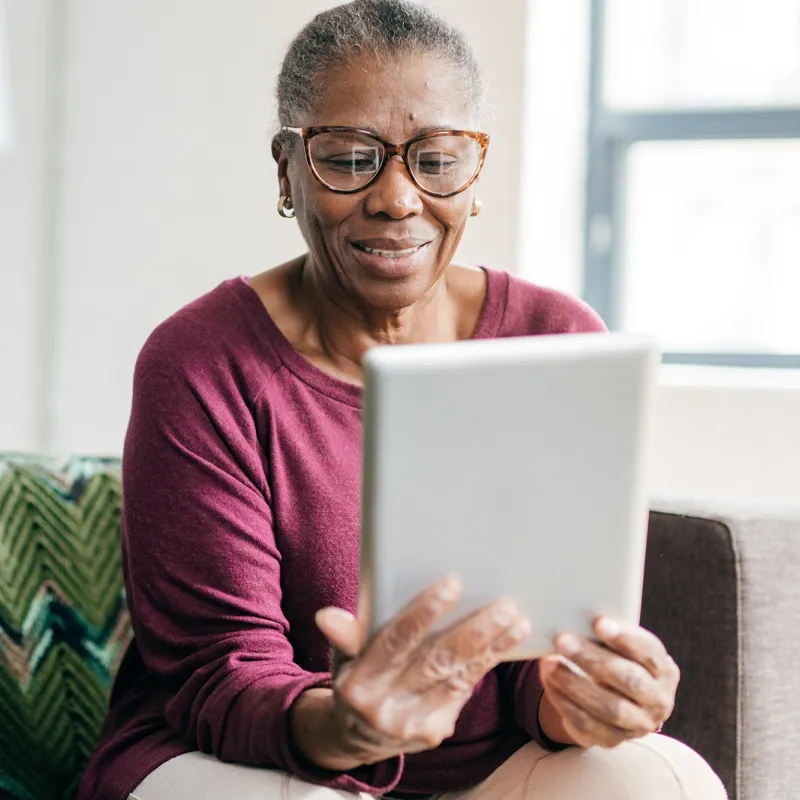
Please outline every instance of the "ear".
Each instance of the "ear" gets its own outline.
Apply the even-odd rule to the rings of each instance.
[[[278,170],[278,176],[280,195],[290,197],[291,195],[291,186],[288,175],[289,156],[284,147],[277,136],[272,139],[272,154],[277,164]]]

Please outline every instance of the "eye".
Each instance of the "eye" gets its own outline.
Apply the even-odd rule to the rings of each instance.
[[[445,174],[457,163],[457,159],[443,156],[430,157],[422,158],[417,161],[418,168],[422,171],[428,174]]]
[[[415,163],[420,172],[430,175],[446,175],[453,167],[459,163],[459,159],[455,156],[451,154],[438,149],[419,150],[415,156]]]
[[[369,172],[377,170],[378,165],[377,156],[372,152],[363,152],[351,151],[346,153],[328,155],[321,161],[330,169],[346,172]]]

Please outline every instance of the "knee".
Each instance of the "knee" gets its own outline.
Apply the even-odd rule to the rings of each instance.
[[[682,743],[661,735],[651,735],[638,740],[625,743],[613,749],[592,748],[585,750],[574,748],[540,758],[530,776],[529,798],[546,797],[555,800],[576,800],[589,797],[599,800],[689,800],[696,797],[705,800],[726,800],[727,796],[720,780],[701,756]]]

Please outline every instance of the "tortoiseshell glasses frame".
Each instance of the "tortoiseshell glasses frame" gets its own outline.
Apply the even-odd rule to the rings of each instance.
[[[343,194],[353,194],[364,190],[378,180],[390,158],[394,156],[400,156],[412,181],[419,189],[429,195],[437,197],[450,197],[467,190],[477,179],[483,167],[490,140],[490,134],[475,131],[443,129],[427,132],[416,136],[402,143],[396,144],[384,140],[372,131],[344,126],[328,126],[300,127],[282,126],[281,130],[302,136],[306,161],[314,177],[324,186],[331,191]],[[311,143],[315,137],[327,133],[350,133],[369,138],[381,146],[383,155],[375,173],[367,182],[356,188],[343,189],[332,185],[322,177],[315,166],[311,151]],[[445,192],[437,192],[423,186],[414,173],[409,158],[410,149],[418,142],[443,136],[462,137],[474,140],[480,147],[479,157],[474,172],[468,180],[457,189]]]

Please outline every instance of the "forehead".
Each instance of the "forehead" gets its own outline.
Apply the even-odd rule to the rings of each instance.
[[[371,129],[388,140],[398,142],[411,137],[421,131],[433,128],[469,129],[475,126],[474,113],[461,71],[443,59],[432,56],[402,55],[379,61],[373,57],[363,57],[328,71],[319,85],[318,100],[309,120],[304,125],[342,125]]]

